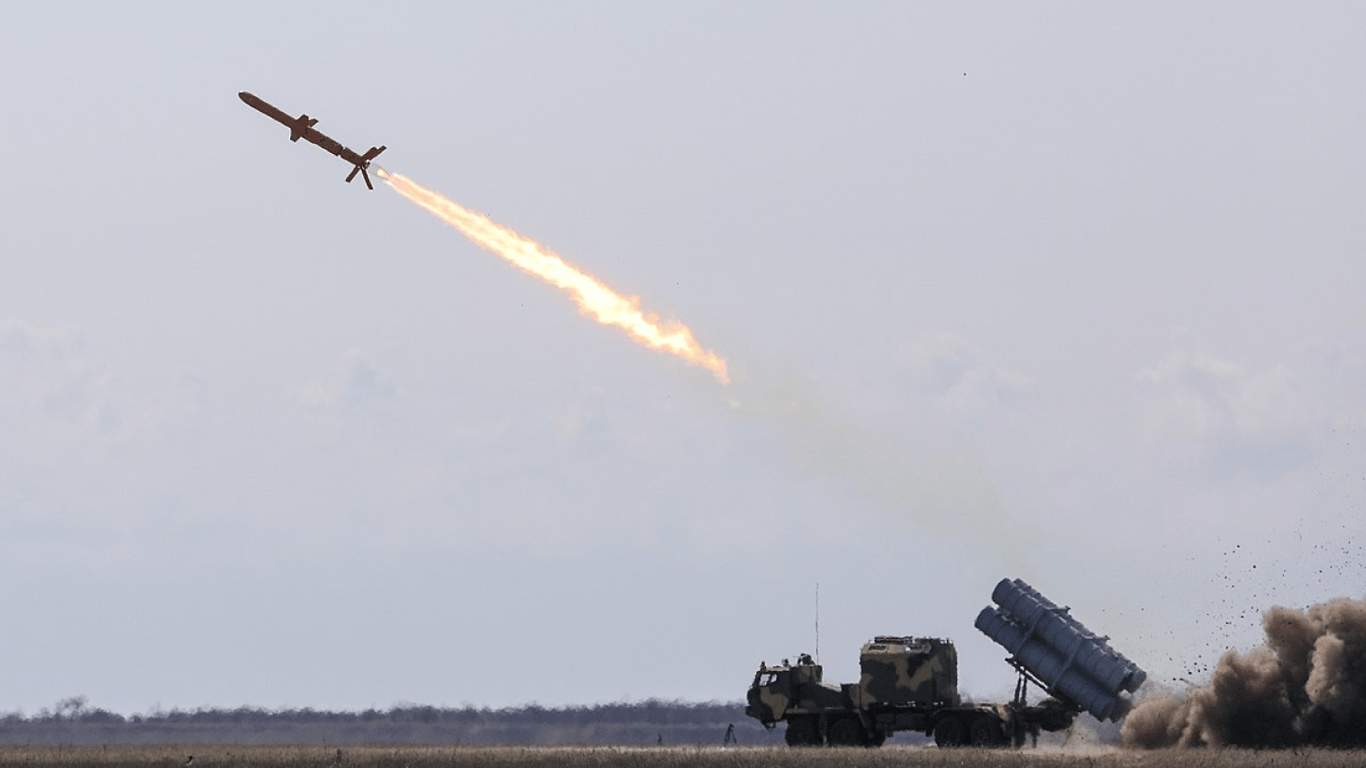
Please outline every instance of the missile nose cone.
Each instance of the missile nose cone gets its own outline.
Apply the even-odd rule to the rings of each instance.
[[[239,98],[244,102],[249,103],[249,97],[251,96],[250,92],[242,91],[239,94]]]

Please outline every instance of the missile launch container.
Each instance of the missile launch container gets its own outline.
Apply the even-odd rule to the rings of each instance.
[[[1122,691],[1135,691],[1146,676],[1141,669],[1112,650],[1067,613],[1022,582],[1003,580],[992,595],[1001,607],[984,609],[976,626],[1015,655],[1006,660],[1019,674],[1013,701],[1003,704],[963,703],[957,689],[957,655],[952,643],[944,639],[880,635],[864,645],[860,654],[860,678],[858,683],[836,684],[823,682],[823,668],[804,653],[795,664],[761,665],[748,692],[746,713],[771,728],[786,721],[786,742],[793,746],[879,746],[894,732],[912,731],[931,736],[940,747],[1022,745],[1026,737],[1069,728],[1082,710],[1102,719],[1119,720],[1129,709]],[[1035,706],[1027,703],[1027,689],[1032,683],[1050,695]]]

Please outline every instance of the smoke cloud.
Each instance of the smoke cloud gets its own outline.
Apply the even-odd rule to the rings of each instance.
[[[1277,606],[1263,614],[1267,645],[1244,655],[1231,650],[1220,659],[1209,685],[1189,691],[1184,696],[1160,695],[1148,698],[1129,713],[1122,730],[1124,745],[1142,748],[1214,746],[1275,747],[1296,745],[1355,746],[1366,744],[1366,601],[1339,598],[1301,611]]]

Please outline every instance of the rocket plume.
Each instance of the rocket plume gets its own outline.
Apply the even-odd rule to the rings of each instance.
[[[636,297],[623,297],[601,282],[565,262],[559,255],[530,239],[415,183],[402,175],[379,169],[376,174],[397,192],[463,233],[477,245],[496,254],[516,266],[569,293],[583,313],[604,324],[618,326],[643,345],[673,354],[692,364],[707,368],[723,384],[729,384],[726,360],[701,347],[687,327],[678,323],[661,323],[657,316],[643,312]]]

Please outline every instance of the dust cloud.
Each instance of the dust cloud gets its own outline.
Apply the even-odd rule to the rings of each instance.
[[[1208,685],[1180,694],[1159,694],[1148,697],[1129,714],[1121,731],[1125,746],[1144,748],[1212,746],[1272,747],[1300,745],[1366,746],[1366,601],[1340,598],[1302,610],[1274,606],[1262,616],[1267,645],[1244,654],[1229,650],[1220,660]]]

